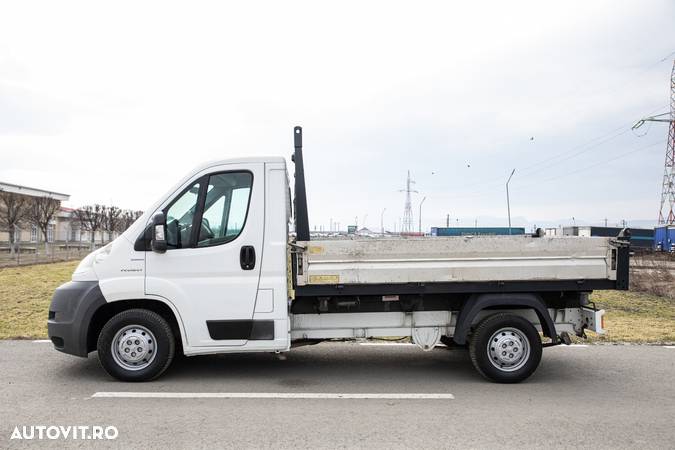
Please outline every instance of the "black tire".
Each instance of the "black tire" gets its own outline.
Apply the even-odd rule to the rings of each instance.
[[[478,324],[470,339],[469,346],[469,352],[473,365],[481,375],[492,381],[500,383],[517,383],[526,379],[534,373],[540,362],[542,354],[542,343],[539,334],[535,328],[527,319],[513,314],[499,313],[486,318]],[[503,358],[508,358],[511,354],[515,358],[520,358],[513,362],[509,361],[504,362],[499,354],[503,345],[505,353]],[[527,345],[519,348],[523,340],[527,341]],[[493,344],[497,343],[498,347],[488,347],[488,343]],[[521,353],[507,351],[513,348]],[[520,356],[523,350],[527,351],[525,356]]]
[[[107,373],[118,380],[135,382],[152,380],[160,376],[170,366],[175,354],[175,339],[169,323],[157,313],[143,309],[131,309],[119,313],[112,317],[104,326],[99,335],[97,345],[99,360],[102,366]],[[154,336],[154,342],[149,339],[151,347],[143,352],[152,357],[145,362],[139,361],[141,368],[126,368],[118,361],[120,357],[113,354],[113,341],[117,333],[127,328],[134,328],[134,325],[148,331],[147,336]],[[144,330],[142,336],[146,336]]]

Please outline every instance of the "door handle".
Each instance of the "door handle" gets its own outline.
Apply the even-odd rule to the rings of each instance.
[[[240,263],[242,270],[253,270],[255,266],[256,259],[254,246],[247,245],[241,247],[240,254]]]

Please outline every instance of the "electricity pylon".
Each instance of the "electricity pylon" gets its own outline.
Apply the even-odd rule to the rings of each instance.
[[[670,112],[644,118],[637,122],[632,129],[638,128],[646,122],[665,122],[669,123],[669,127],[663,178],[661,198],[658,219],[658,224],[675,224],[675,62],[674,60],[671,74],[670,87],[671,85],[670,103]]]
[[[398,192],[405,192],[406,194],[404,210],[404,213],[401,232],[414,232],[414,223],[412,209],[411,197],[411,193],[415,193],[419,192],[411,188],[411,186],[416,183],[411,178],[409,169],[407,175],[406,188]]]

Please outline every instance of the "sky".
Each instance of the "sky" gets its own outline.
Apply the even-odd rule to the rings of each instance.
[[[418,223],[419,206],[423,197],[422,227],[443,226],[449,213],[451,225],[507,225],[505,181],[515,168],[509,187],[513,226],[601,223],[651,224],[658,216],[667,132],[667,125],[654,123],[632,131],[631,126],[639,117],[668,112],[670,71],[675,57],[675,4],[671,1],[583,1],[554,2],[189,2],[1,2],[0,7],[0,180],[70,194],[69,207],[99,202],[142,211],[195,166],[208,160],[265,155],[291,157],[293,125],[303,125],[309,216],[311,228],[355,224],[379,230],[381,216],[385,229],[399,228],[404,209],[406,172],[410,170],[418,192],[412,198],[414,221]]]

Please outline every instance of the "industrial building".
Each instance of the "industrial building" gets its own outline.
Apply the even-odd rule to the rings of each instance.
[[[47,232],[47,242],[60,246],[89,246],[90,232],[82,230],[74,214],[74,209],[60,206],[49,225]],[[31,222],[30,218],[26,217],[14,226],[14,244],[20,247],[22,251],[34,251],[37,244],[44,241],[44,237],[36,224]],[[71,197],[66,194],[3,182],[0,182],[0,191],[15,194],[28,199],[38,197],[48,197],[63,202],[68,201]],[[0,252],[9,252],[11,243],[9,230],[0,224]],[[111,239],[102,229],[96,232],[96,240],[102,241],[107,237]],[[5,205],[0,199],[0,215],[4,214]]]

